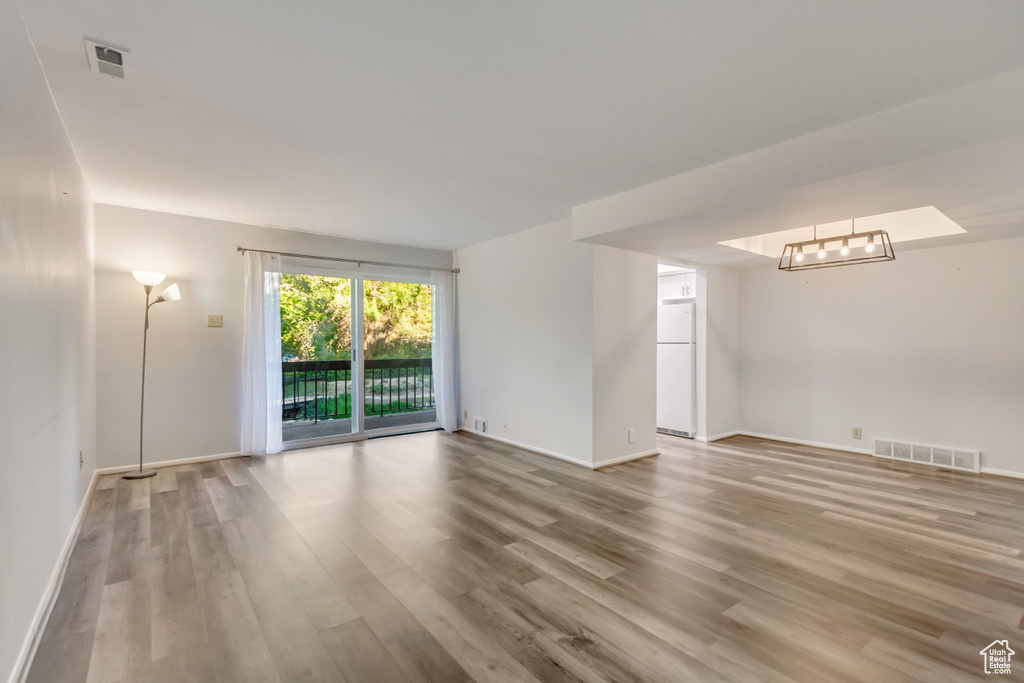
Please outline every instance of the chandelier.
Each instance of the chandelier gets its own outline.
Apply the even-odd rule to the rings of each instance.
[[[851,233],[832,237],[818,238],[815,225],[812,240],[785,244],[779,264],[779,270],[792,271],[824,268],[894,260],[895,256],[888,233],[884,230],[876,230],[860,233],[856,232],[854,221],[851,219]]]

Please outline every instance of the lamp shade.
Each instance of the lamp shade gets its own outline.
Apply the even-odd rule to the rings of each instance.
[[[160,298],[166,301],[178,301],[181,297],[177,283],[173,283],[163,291]]]
[[[145,286],[154,286],[160,284],[165,279],[166,275],[162,273],[152,271],[134,270],[131,272],[137,281]]]

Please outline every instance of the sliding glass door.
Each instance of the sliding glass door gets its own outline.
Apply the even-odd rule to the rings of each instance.
[[[282,369],[282,440],[290,442],[350,435],[356,432],[357,377],[353,372],[352,338],[353,308],[352,289],[358,284],[351,279],[288,273],[282,273],[280,288]]]
[[[433,322],[432,287],[426,283],[323,275],[324,268],[302,268],[303,272],[282,273],[280,292],[282,364],[282,440],[291,447],[349,440],[369,436],[435,427],[436,423],[432,358]]]
[[[428,284],[386,281],[366,280],[364,284],[363,311],[364,335],[364,403],[365,427],[367,431],[396,429],[436,423],[432,366],[432,303],[431,288]]]

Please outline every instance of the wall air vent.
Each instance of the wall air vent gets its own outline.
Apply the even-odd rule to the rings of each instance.
[[[681,437],[691,439],[695,439],[695,433],[691,432],[676,430],[665,428],[656,428],[657,433],[658,433]]]
[[[936,466],[956,470],[980,473],[980,452],[976,451],[939,446],[933,446],[887,439],[881,439],[875,438],[873,456],[894,460]]]
[[[86,47],[89,64],[92,71],[109,76],[124,79],[125,75],[125,62],[129,52],[123,49],[103,45],[89,40],[85,40]]]

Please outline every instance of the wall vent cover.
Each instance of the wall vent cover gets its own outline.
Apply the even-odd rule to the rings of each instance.
[[[691,439],[695,439],[695,433],[691,432],[670,429],[668,428],[660,428],[660,427],[655,430],[659,433],[675,436]]]
[[[969,472],[980,472],[980,451],[956,449],[950,447],[927,445],[895,440],[875,438],[873,454],[876,457],[928,465]]]
[[[86,39],[85,42],[90,69],[95,72],[109,76],[124,79],[125,75],[125,65],[126,57],[130,53],[126,50],[112,47],[94,42]]]

